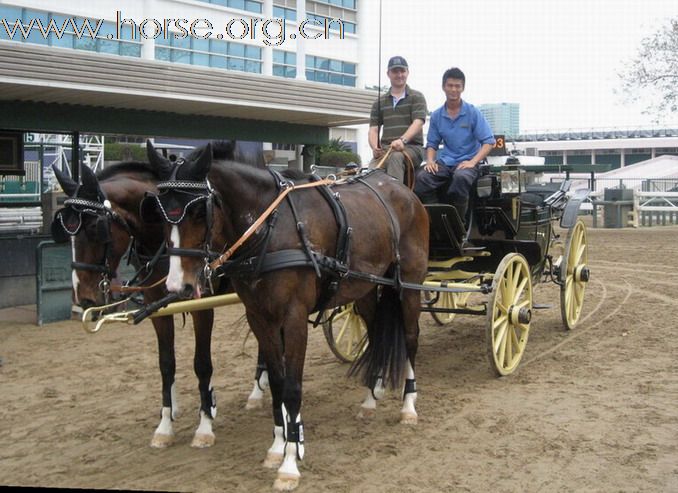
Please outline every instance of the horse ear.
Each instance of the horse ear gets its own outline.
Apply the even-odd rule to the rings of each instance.
[[[61,186],[63,191],[71,198],[76,192],[78,187],[78,183],[76,182],[69,176],[59,170],[55,164],[52,167],[56,178],[58,182]]]
[[[165,179],[169,177],[171,173],[172,167],[171,162],[159,154],[155,149],[152,143],[149,138],[147,141],[147,154],[148,160],[151,165],[160,175],[161,179]]]
[[[201,179],[206,177],[209,171],[212,161],[212,147],[209,142],[203,149],[197,158],[192,164],[192,171],[194,175]]]
[[[82,193],[93,200],[97,200],[104,196],[102,195],[98,180],[93,170],[83,164],[80,169],[81,174],[82,188]]]

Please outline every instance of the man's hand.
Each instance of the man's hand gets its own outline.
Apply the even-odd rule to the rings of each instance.
[[[393,150],[402,152],[405,148],[405,146],[402,140],[403,139],[398,138],[398,139],[393,140],[390,145],[390,146]]]
[[[467,160],[462,162],[457,165],[457,169],[460,169],[473,168],[477,165],[470,160]]]
[[[382,148],[378,147],[380,148],[373,149],[373,155],[374,159],[378,159],[382,157],[385,153],[385,152]]]
[[[426,163],[425,168],[426,171],[433,174],[436,174],[438,170],[438,166],[437,162],[433,160]]]

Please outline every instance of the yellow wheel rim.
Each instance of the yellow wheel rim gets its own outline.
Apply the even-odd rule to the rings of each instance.
[[[523,355],[528,340],[532,307],[532,285],[529,266],[523,255],[512,253],[503,258],[495,274],[487,310],[486,340],[488,357],[493,368],[498,375],[508,375],[516,369]]]
[[[584,296],[588,277],[587,267],[588,263],[588,246],[586,228],[580,219],[569,231],[564,254],[560,267],[561,293],[561,316],[566,329],[573,329],[579,321],[584,300]]]
[[[334,355],[343,362],[352,362],[364,352],[366,345],[366,337],[367,331],[365,323],[361,316],[357,312],[353,303],[351,303],[334,310],[326,310],[323,325],[323,331],[329,346]],[[333,317],[330,315],[335,312]]]

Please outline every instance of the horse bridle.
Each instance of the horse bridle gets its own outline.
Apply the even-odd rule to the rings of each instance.
[[[112,237],[111,226],[114,221],[121,225],[130,237],[130,245],[134,239],[128,224],[120,215],[113,210],[109,201],[105,198],[100,202],[79,198],[69,198],[64,201],[64,208],[55,214],[55,219],[68,236],[74,237],[81,231],[83,224],[82,214],[93,215],[96,219],[96,240],[104,244],[104,253],[99,263],[91,263],[72,261],[70,267],[75,270],[101,273],[101,279],[98,286],[103,295],[106,302],[110,301],[111,289],[111,280],[116,276],[111,267],[112,249]],[[78,222],[74,228],[64,222],[64,212],[67,208],[78,215]],[[104,221],[105,225],[101,228],[98,221]]]
[[[210,292],[214,293],[214,288],[212,284],[213,271],[209,263],[220,254],[210,250],[212,238],[213,213],[214,205],[220,203],[208,180],[200,181],[180,180],[176,178],[177,171],[185,162],[181,157],[177,162],[170,179],[157,184],[158,194],[147,192],[141,206],[143,220],[148,220],[143,217],[152,202],[155,209],[160,211],[163,219],[169,224],[176,226],[180,224],[186,217],[189,207],[204,201],[206,205],[206,221],[205,234],[201,248],[182,248],[166,245],[166,253],[170,256],[191,257],[203,259],[205,265],[202,273],[203,277],[202,281],[209,287]]]

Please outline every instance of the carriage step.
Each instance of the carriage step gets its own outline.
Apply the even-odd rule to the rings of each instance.
[[[553,308],[553,305],[551,304],[541,304],[535,303],[532,305],[532,309],[539,310],[545,309],[549,309]]]

